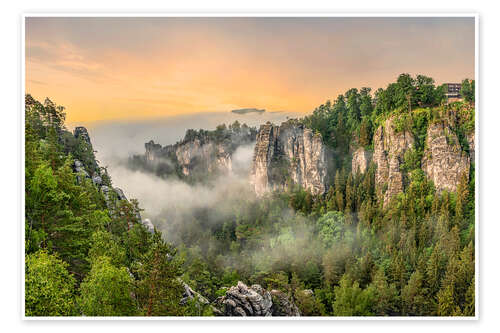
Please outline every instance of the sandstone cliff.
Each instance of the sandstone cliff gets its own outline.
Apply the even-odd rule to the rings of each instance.
[[[461,147],[457,136],[452,130],[447,121],[440,121],[442,122],[433,123],[428,126],[426,141],[426,146],[422,160],[422,168],[429,179],[433,181],[438,192],[445,190],[452,191],[456,191],[459,182],[464,173],[468,179],[470,164],[470,159],[468,155]],[[472,144],[472,152],[474,151],[473,136],[469,145],[469,148]]]
[[[367,168],[371,161],[373,153],[369,151],[362,147],[360,147],[354,151],[352,155],[352,165],[351,169],[353,174],[358,173],[356,172],[363,173],[367,170]]]
[[[326,191],[327,165],[326,147],[323,145],[321,134],[315,134],[309,129],[292,121],[287,121],[278,126],[268,123],[261,126],[257,136],[254,154],[251,179],[257,194],[261,195],[266,192],[274,190],[281,190],[286,187],[288,181],[301,186],[313,194],[322,194]]]
[[[404,153],[414,146],[415,140],[412,133],[406,131],[396,132],[393,118],[389,118],[384,125],[379,127],[376,131],[373,138],[374,150],[373,160],[377,167],[375,180],[379,197],[383,198],[384,207],[388,204],[393,197],[404,190],[403,177],[400,167],[404,159]]]
[[[456,133],[460,119],[452,111],[441,115],[437,120],[429,121],[425,135],[425,142],[422,159],[420,161],[421,168],[429,179],[433,182],[438,192],[446,190],[455,192],[463,174],[469,177],[470,162],[474,160],[475,141],[474,133],[466,134],[464,146],[468,146],[469,152],[462,146]],[[404,191],[405,187],[403,173],[401,167],[404,162],[405,152],[415,147],[415,139],[412,133],[406,130],[395,131],[395,118],[391,117],[381,126],[376,131],[373,138],[374,148],[373,160],[377,166],[376,176],[375,180],[379,196],[383,201],[385,207],[395,195]],[[353,171],[363,165],[359,160],[363,160],[359,156],[363,152],[356,152],[353,156]]]
[[[162,165],[166,174],[174,173],[178,168],[182,176],[189,177],[198,173],[202,175],[220,173],[226,173],[232,171],[233,167],[232,155],[238,147],[252,143],[255,139],[256,134],[254,129],[247,127],[243,127],[236,130],[224,130],[219,133],[200,130],[200,132],[189,130],[186,134],[186,138],[178,143],[172,145],[168,145],[163,147],[152,140],[144,145],[146,150],[144,157],[149,166]]]

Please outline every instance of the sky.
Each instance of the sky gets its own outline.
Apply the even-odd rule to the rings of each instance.
[[[369,87],[376,89],[394,81],[400,73],[423,74],[433,77],[437,83],[455,82],[474,77],[474,18],[468,18],[231,18],[150,18],[32,17],[26,19],[26,92],[41,101],[48,97],[57,104],[66,106],[68,124],[122,121],[138,121],[205,112],[228,112],[235,108],[254,107],[274,111],[305,113],[313,111],[315,107],[353,87]]]

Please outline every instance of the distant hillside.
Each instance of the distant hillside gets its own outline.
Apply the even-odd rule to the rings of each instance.
[[[244,108],[240,109],[236,109],[231,111],[231,112],[239,114],[256,113],[264,113],[265,111],[265,109],[249,108]]]

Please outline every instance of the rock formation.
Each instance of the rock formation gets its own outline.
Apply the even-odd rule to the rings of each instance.
[[[252,172],[252,182],[256,192],[259,196],[268,191],[285,189],[288,179],[308,190],[313,194],[323,194],[326,190],[327,165],[326,150],[320,134],[315,134],[309,129],[292,121],[288,121],[276,126],[268,122],[260,127],[257,137],[254,153]]]
[[[199,167],[211,174],[216,171],[227,172],[231,171],[232,167],[231,158],[231,152],[228,148],[231,146],[222,144],[214,144],[213,142],[201,143],[198,138],[193,141],[186,142],[178,146],[175,152],[178,162],[182,169],[182,171],[185,176],[189,176],[193,169]]]
[[[433,181],[438,192],[445,190],[452,191],[456,191],[458,185],[463,174],[469,175],[470,159],[466,152],[462,150],[457,135],[451,129],[446,121],[430,124],[427,130],[426,147],[422,161],[422,168],[429,179]],[[473,140],[472,136],[472,151],[474,151]]]
[[[180,169],[182,176],[189,177],[197,173],[207,174],[224,173],[232,171],[232,155],[240,145],[251,144],[255,139],[255,130],[248,127],[242,127],[237,130],[226,130],[218,137],[215,132],[203,131],[198,132],[190,130],[186,133],[186,138],[178,143],[172,145],[168,145],[163,147],[152,140],[145,144],[145,153],[144,158],[149,165],[163,164],[166,173],[174,173],[176,168]]]
[[[379,127],[376,131],[373,138],[374,148],[373,160],[377,165],[377,169],[375,179],[376,185],[380,196],[383,196],[383,203],[385,207],[394,196],[403,191],[404,187],[403,180],[403,175],[400,170],[400,166],[404,159],[404,155],[407,150],[413,147],[415,141],[412,133],[405,131],[396,133],[393,123],[395,119],[389,118],[384,125]]]
[[[86,128],[81,126],[77,127],[75,127],[74,132],[74,137],[77,138],[81,137],[87,144],[91,145],[90,137]]]
[[[88,162],[91,166],[85,166],[80,160],[75,159],[73,163],[73,170],[76,174],[77,182],[82,182],[84,178],[91,180],[94,185],[98,188],[103,195],[105,199],[107,207],[112,210],[116,209],[120,201],[128,201],[122,189],[104,184],[103,179],[104,174],[98,164],[94,157]],[[95,156],[87,129],[84,127],[76,127],[74,131],[74,137],[78,139],[81,138],[88,144],[87,148],[92,150],[92,156]],[[135,212],[138,222],[145,226],[145,227],[149,232],[154,233],[154,226],[149,219],[142,220],[139,210]],[[92,176],[90,176],[87,168],[95,170]]]
[[[354,151],[352,157],[352,169],[351,169],[354,174],[358,172],[360,173],[364,173],[368,167],[369,164],[372,158],[373,153],[369,151],[362,147],[360,147]]]
[[[216,300],[216,304],[222,308],[221,315],[230,316],[300,316],[300,312],[296,305],[291,302],[285,294],[280,291],[274,290],[270,292],[264,289],[259,285],[246,286],[243,282],[239,281],[237,286],[233,286],[227,291],[225,296],[220,297]]]

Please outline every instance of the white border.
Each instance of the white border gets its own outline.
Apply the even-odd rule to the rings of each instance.
[[[164,320],[185,321],[199,320],[216,321],[287,321],[291,320],[308,321],[389,321],[477,321],[479,317],[479,191],[479,179],[478,175],[479,165],[479,120],[478,122],[480,100],[479,91],[479,13],[473,13],[338,13],[325,11],[321,12],[312,11],[308,13],[300,12],[274,12],[267,10],[263,12],[258,11],[250,12],[194,12],[156,13],[146,12],[128,13],[107,12],[103,11],[95,12],[89,11],[80,13],[68,12],[26,12],[21,15],[20,53],[21,57],[21,84],[19,94],[20,101],[21,165],[22,170],[20,174],[21,192],[21,217],[22,221],[20,225],[21,233],[20,269],[22,277],[20,299],[21,310],[21,319],[25,321],[70,321],[75,320],[90,321],[129,320],[160,321]],[[475,24],[475,78],[476,83],[475,92],[475,317],[469,317],[402,317],[339,317],[335,316],[323,317],[176,317],[172,316],[168,317],[35,317],[25,317],[25,255],[25,156],[25,133],[24,129],[25,117],[25,85],[26,81],[25,42],[25,19],[31,17],[111,17],[115,18],[124,17],[175,17],[196,18],[239,17],[244,18],[261,17],[265,18],[280,17],[299,18],[303,17],[334,18],[338,17],[359,18],[393,18],[402,17],[406,18],[419,17],[463,17],[474,18]]]

